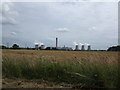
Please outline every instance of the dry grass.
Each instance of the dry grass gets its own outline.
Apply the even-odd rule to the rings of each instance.
[[[27,59],[31,60],[31,57],[33,61],[34,60],[41,58],[50,60],[61,61],[59,62],[64,61],[62,62],[67,61],[76,61],[83,60],[81,59],[92,61],[90,62],[97,61],[103,63],[108,63],[110,64],[117,63],[118,57],[118,52],[111,52],[95,51],[46,51],[30,50],[3,50],[2,53],[3,55],[1,56],[5,57],[12,58],[16,59],[14,58],[19,59],[19,58],[22,59]]]
[[[48,51],[28,50],[4,50],[2,51],[3,63],[3,75],[6,77],[14,77],[32,79],[42,79],[55,82],[63,82],[68,83],[74,85],[79,85],[80,88],[85,87],[117,87],[117,81],[118,75],[117,71],[118,67],[117,68],[118,62],[118,52],[92,51]]]

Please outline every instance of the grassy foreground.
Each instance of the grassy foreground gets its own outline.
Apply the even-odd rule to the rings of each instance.
[[[29,55],[26,55],[28,51],[27,52],[25,51],[6,51],[4,52],[3,53],[3,75],[6,77],[10,77],[25,78],[29,80],[34,79],[40,79],[55,82],[59,83],[63,82],[66,83],[71,84],[76,87],[83,88],[102,88],[100,87],[107,88],[116,88],[118,83],[118,68],[117,61],[113,60],[112,59],[114,59],[113,56],[109,56],[108,54],[103,54],[100,59],[102,59],[101,61],[93,60],[89,60],[91,59],[90,56],[92,57],[94,53],[96,54],[96,52],[90,52],[88,53],[92,53],[91,55],[86,58],[78,58],[76,56],[74,60],[62,60],[60,61],[54,58],[48,58],[39,56],[41,51],[35,51],[39,53],[31,55],[32,51],[31,54],[29,51]],[[67,53],[72,53],[70,52],[57,52],[53,51],[53,52],[58,53],[62,53],[66,54]],[[100,53],[99,51],[95,58],[100,55],[101,51]],[[83,53],[87,55],[87,53],[85,52],[80,52],[78,53]],[[49,51],[47,53],[45,52],[47,55],[45,56],[47,56]],[[30,58],[30,56],[33,56],[33,58]],[[103,53],[107,53],[109,52],[105,52]],[[75,52],[71,52],[74,53],[75,55]],[[17,58],[20,57],[21,55],[21,58]],[[109,61],[110,59],[111,59],[111,61]],[[110,51],[109,53],[111,53]],[[108,58],[109,60],[107,60]],[[61,56],[62,58],[62,55]]]

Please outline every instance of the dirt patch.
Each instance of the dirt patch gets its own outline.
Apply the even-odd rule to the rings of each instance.
[[[65,84],[63,83],[59,84],[52,82],[50,82],[42,80],[28,80],[24,79],[10,78],[6,78],[2,79],[2,87],[5,88],[71,88],[71,85],[69,84]]]

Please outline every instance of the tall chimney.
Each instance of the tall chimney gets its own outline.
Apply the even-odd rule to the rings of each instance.
[[[56,50],[58,46],[58,38],[56,38]]]

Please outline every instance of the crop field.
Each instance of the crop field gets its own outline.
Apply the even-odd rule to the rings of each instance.
[[[3,84],[3,88],[8,88],[10,87],[15,88],[116,88],[118,84],[118,52],[95,51],[61,51],[33,50],[2,50],[2,60],[3,58],[2,64]]]

